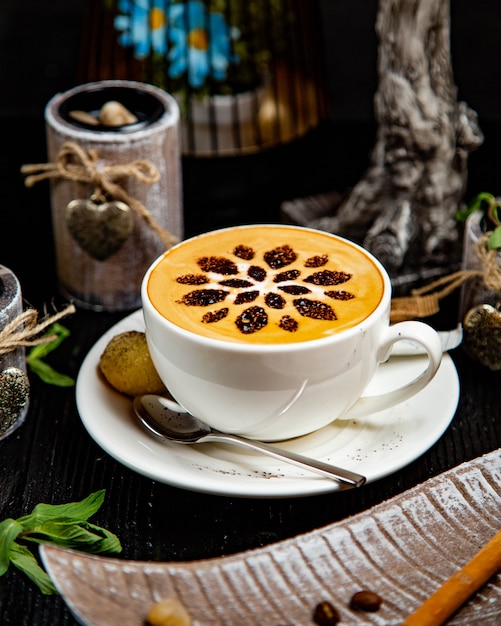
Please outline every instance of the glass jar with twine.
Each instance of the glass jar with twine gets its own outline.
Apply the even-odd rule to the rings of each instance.
[[[456,216],[458,220],[465,221],[462,262],[462,268],[458,271],[443,277],[423,287],[412,290],[411,296],[392,299],[391,320],[395,322],[407,319],[427,317],[439,312],[440,301],[458,288],[461,288],[459,311],[459,317],[463,330],[462,345],[468,355],[494,371],[501,370],[501,200],[487,193],[482,193],[477,195],[464,211],[459,211]]]

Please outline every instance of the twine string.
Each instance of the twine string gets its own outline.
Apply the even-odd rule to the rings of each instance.
[[[478,239],[476,251],[483,267],[483,279],[486,286],[491,290],[501,292],[501,266],[498,262],[498,258],[499,249],[488,249],[487,243],[488,235],[484,235],[479,241]]]
[[[21,172],[26,175],[25,186],[30,187],[43,180],[52,179],[72,180],[78,182],[91,184],[96,188],[95,197],[103,196],[103,192],[113,198],[129,205],[159,236],[168,249],[178,241],[176,237],[168,231],[160,226],[149,211],[140,202],[129,195],[120,183],[126,178],[132,178],[145,184],[154,184],[160,180],[160,174],[155,166],[149,160],[136,160],[126,164],[105,164],[100,160],[96,150],[85,150],[75,142],[65,141],[56,158],[54,163],[38,164],[26,164],[21,167]]]
[[[12,320],[0,331],[0,356],[4,355],[13,351],[20,347],[28,347],[50,342],[58,338],[55,334],[39,337],[40,333],[44,331],[47,327],[64,317],[75,312],[75,308],[73,304],[69,304],[66,308],[59,312],[38,322],[38,312],[32,308],[27,309]]]
[[[432,292],[438,287],[445,286],[441,291],[437,292],[439,299],[443,298],[451,293],[465,282],[473,278],[482,278],[486,286],[493,291],[501,291],[501,267],[497,261],[497,249],[488,249],[487,243],[489,235],[485,235],[478,239],[475,245],[475,252],[481,263],[482,269],[476,270],[460,270],[447,276],[440,278],[426,286],[412,290],[412,294],[417,296]]]
[[[411,290],[410,297],[398,297],[392,299],[391,314],[392,323],[418,317],[427,317],[438,312],[440,308],[439,302],[458,288],[464,283],[475,278],[481,279],[489,290],[501,292],[501,267],[497,260],[498,249],[488,249],[487,243],[488,235],[484,235],[476,241],[475,251],[481,263],[482,270],[464,269],[442,277],[425,286]]]

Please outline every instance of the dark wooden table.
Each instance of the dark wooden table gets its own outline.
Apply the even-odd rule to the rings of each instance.
[[[289,538],[364,510],[454,466],[501,446],[501,404],[499,400],[500,375],[474,363],[460,347],[451,353],[459,374],[461,389],[459,406],[451,425],[437,443],[420,458],[397,473],[357,490],[303,498],[271,499],[243,499],[201,494],[171,487],[144,477],[128,469],[109,456],[91,439],[81,422],[76,408],[74,388],[51,387],[31,375],[31,405],[26,423],[0,445],[0,520],[29,513],[38,502],[60,503],[78,500],[99,489],[107,489],[104,505],[92,521],[115,532],[122,541],[124,559],[159,560],[189,560],[230,554]],[[1,161],[2,203],[0,210],[0,262],[13,270],[20,279],[26,302],[42,311],[44,307],[59,309],[64,303],[58,294],[54,272],[48,186],[42,185],[30,190],[24,188],[18,167],[24,162],[43,162],[45,158],[43,126],[38,119],[28,123],[30,142],[11,142]],[[0,623],[6,626],[59,626],[76,624],[63,600],[56,596],[44,596],[23,576],[12,568],[0,581]],[[48,360],[56,368],[76,378],[85,355],[103,333],[127,313],[105,314],[81,311],[63,321],[72,334]],[[225,203],[224,189],[214,195],[214,204],[222,209],[211,214],[209,206],[196,207],[203,190],[198,187],[187,194],[187,232],[236,221],[235,210],[226,212],[224,206],[238,206],[233,197]],[[445,314],[428,320],[437,327],[452,327],[456,322],[456,304],[453,298],[448,304]],[[196,167],[186,163],[186,185],[196,185]],[[270,195],[266,180],[255,194],[268,190],[267,203],[275,205],[280,192]],[[248,199],[238,215],[238,221],[247,221],[251,215]],[[326,165],[323,160],[310,181],[310,188],[320,183],[315,177]],[[241,175],[242,181],[256,163],[248,160]],[[273,209],[261,206],[268,218],[274,219]],[[358,174],[345,171],[345,184]],[[361,138],[360,143],[372,141],[369,133]],[[229,162],[217,164],[231,169],[236,166]],[[363,159],[354,167],[362,169]],[[213,181],[214,171],[207,174]]]

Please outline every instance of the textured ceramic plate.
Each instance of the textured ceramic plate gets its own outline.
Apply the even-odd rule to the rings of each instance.
[[[81,554],[49,546],[41,546],[41,553],[46,568],[77,619],[87,626],[143,626],[145,616],[153,603],[165,597],[176,597],[183,602],[192,616],[194,626],[306,626],[311,623],[312,608],[323,599],[332,602],[340,612],[342,625],[365,625],[396,626],[463,565],[499,530],[501,519],[501,452],[497,451],[451,470],[365,512],[290,540],[231,556],[202,561],[161,563],[125,561]],[[498,574],[478,592],[448,621],[448,626],[501,625],[501,578]],[[354,612],[347,606],[351,595],[362,588],[372,589],[382,596],[384,603],[377,613]]]
[[[131,402],[127,397],[113,391],[99,374],[99,358],[108,342],[114,335],[127,330],[144,330],[142,313],[138,311],[127,317],[105,333],[89,352],[79,372],[76,389],[78,411],[87,431],[102,448],[119,462],[145,476],[178,487],[208,493],[241,497],[292,497],[319,494],[339,490],[338,483],[294,466],[232,446],[211,443],[191,446],[160,442],[144,431],[133,414]],[[455,413],[459,396],[458,376],[451,358],[445,354],[440,369],[431,383],[412,399],[393,408],[359,420],[339,419],[327,427],[306,436],[280,443],[284,448],[359,472],[371,482],[395,472],[419,457],[437,441],[449,425]],[[426,366],[426,356],[393,357],[379,368],[367,391],[373,394],[381,393],[416,377]]]

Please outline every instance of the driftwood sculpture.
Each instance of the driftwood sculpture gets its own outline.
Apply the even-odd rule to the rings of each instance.
[[[283,203],[282,210],[286,220],[343,235],[361,243],[379,257],[393,277],[405,268],[450,266],[451,259],[459,254],[458,231],[454,216],[461,203],[466,183],[468,153],[482,145],[483,137],[478,125],[476,113],[463,102],[458,102],[453,78],[450,50],[450,4],[441,0],[380,0],[376,28],[379,41],[378,58],[378,87],[374,103],[378,131],[368,171],[341,202],[336,192]]]

